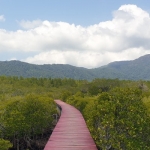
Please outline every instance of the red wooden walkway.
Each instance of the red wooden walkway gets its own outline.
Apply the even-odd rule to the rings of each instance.
[[[53,132],[48,141],[44,149],[45,150],[97,150],[96,146],[92,138],[81,113],[75,108],[74,107],[59,100],[55,100],[55,101],[62,109],[60,118],[56,126],[53,131]]]

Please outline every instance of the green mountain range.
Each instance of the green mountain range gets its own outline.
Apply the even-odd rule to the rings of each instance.
[[[34,77],[41,78],[39,77],[50,78],[69,78],[87,80],[91,80],[95,78],[108,78],[115,79],[115,78],[128,80],[150,80],[150,54],[147,54],[137,59],[129,61],[118,61],[110,63],[107,65],[97,68],[92,69],[88,69],[81,67],[77,67],[69,65],[58,64],[54,64],[50,65],[51,64],[43,65],[39,65],[31,64],[19,61],[0,61],[0,75],[24,77]]]

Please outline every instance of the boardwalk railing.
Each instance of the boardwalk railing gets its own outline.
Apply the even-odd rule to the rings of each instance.
[[[60,118],[49,139],[44,149],[45,150],[97,150],[96,146],[93,140],[87,127],[84,119],[81,113],[75,108],[74,107],[59,100],[55,100],[55,101],[61,108],[61,114]]]

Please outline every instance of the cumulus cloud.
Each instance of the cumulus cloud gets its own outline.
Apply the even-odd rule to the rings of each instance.
[[[83,27],[79,25],[70,24],[65,22],[51,22],[47,20],[43,21],[38,20],[32,21],[21,21],[20,24],[25,30],[9,31],[4,30],[0,30],[0,52],[6,52],[10,51],[14,52],[21,52],[30,55],[25,59],[21,60],[31,63],[40,64],[70,64],[76,66],[80,66],[90,68],[98,67],[106,64],[113,61],[125,60],[134,59],[140,56],[145,54],[150,53],[150,20],[149,13],[143,10],[135,5],[122,5],[119,9],[113,12],[113,16],[112,20],[101,22],[98,24],[92,25],[87,27]],[[31,53],[35,55],[30,56]]]
[[[42,23],[42,21],[40,20],[35,20],[31,21],[27,20],[28,21],[23,20],[19,22],[18,20],[18,22],[21,27],[25,29],[32,29],[41,25]]]
[[[74,66],[90,68],[93,68],[101,66],[113,61],[126,60],[131,60],[134,58],[132,57],[137,58],[142,55],[146,54],[150,51],[147,50],[147,51],[142,48],[131,48],[127,49],[125,51],[116,53],[107,51],[104,53],[95,52],[89,51],[86,52],[82,51],[81,52],[77,51],[67,51],[59,52],[58,50],[54,50],[47,52],[42,52],[32,57],[28,57],[28,58],[24,60],[24,59],[21,61],[25,61],[34,64],[70,64]]]
[[[4,15],[0,15],[0,21],[5,21],[5,19]]]
[[[99,54],[101,53],[97,53],[89,52],[91,51],[84,53],[86,52],[72,51],[64,51],[60,53],[59,51],[55,50],[48,52],[43,52],[39,54],[34,56],[35,57],[30,57],[26,59],[26,61],[35,64],[40,64],[44,62],[46,64],[71,64],[75,66],[81,67],[87,67],[92,68],[100,64],[101,63],[103,63],[103,55]]]

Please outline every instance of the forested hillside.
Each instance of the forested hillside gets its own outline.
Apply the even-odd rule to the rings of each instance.
[[[96,143],[98,148],[104,150],[110,150],[114,149],[118,150],[123,149],[137,149],[146,150],[150,149],[150,81],[136,81],[112,79],[96,79],[92,81],[83,80],[63,79],[58,78],[54,79],[48,78],[34,78],[12,77],[0,76],[0,146],[0,150],[7,150],[9,146],[11,150],[43,150],[44,146],[50,135],[57,121],[54,117],[56,113],[56,106],[53,101],[55,99],[60,99],[76,107],[82,112],[92,136]]]
[[[107,65],[109,66],[106,67],[111,68],[112,68],[118,72],[122,73],[124,76],[123,75],[122,79],[139,80],[139,79],[150,80],[150,54],[143,56],[137,59],[131,61],[127,61],[113,62]]]
[[[150,80],[150,54],[141,57],[137,59],[130,61],[123,61],[113,62],[105,66],[99,67],[100,68],[88,69],[80,67],[77,67],[69,65],[58,64],[48,65],[38,65],[30,64],[18,61],[8,61],[0,62],[0,75],[24,77],[33,77],[42,78],[40,77],[47,78],[68,78],[84,80],[92,80],[96,78],[116,79],[116,78],[120,79],[131,80]]]
[[[92,79],[95,77],[94,74],[87,69],[83,68],[76,67],[69,65],[58,64],[48,65],[38,65],[30,64],[18,61],[3,61],[5,62],[0,62],[0,75],[12,76],[16,76],[21,77],[19,76],[26,77],[33,77],[42,78],[40,77],[47,78],[64,78],[81,79]]]

